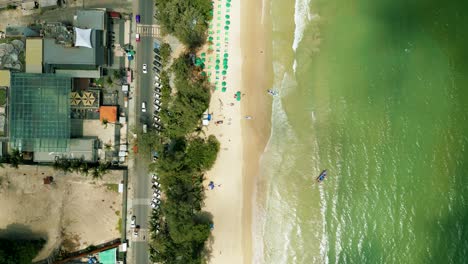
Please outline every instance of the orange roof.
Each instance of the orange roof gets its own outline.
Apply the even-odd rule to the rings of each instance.
[[[117,120],[117,106],[101,106],[99,110],[100,112],[100,119],[101,123],[105,118],[109,123],[115,123]]]

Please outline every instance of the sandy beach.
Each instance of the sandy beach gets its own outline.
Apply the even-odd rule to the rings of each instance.
[[[252,263],[252,198],[254,190],[255,178],[258,173],[259,160],[268,140],[270,132],[271,99],[267,96],[266,91],[271,85],[271,67],[269,33],[265,28],[271,29],[271,25],[261,21],[269,21],[268,10],[263,10],[262,1],[252,1],[244,0],[240,2],[232,2],[227,11],[226,1],[216,1],[214,10],[215,18],[219,11],[223,16],[229,10],[230,26],[227,35],[219,36],[223,41],[221,46],[227,48],[229,56],[228,70],[225,79],[227,86],[226,93],[218,89],[213,93],[209,110],[213,115],[213,120],[207,128],[206,135],[214,134],[221,143],[221,149],[214,167],[206,174],[206,185],[212,180],[215,185],[215,189],[206,191],[205,210],[212,214],[214,223],[213,238],[208,245],[210,253],[210,263]],[[237,101],[234,95],[238,91],[242,92],[241,100]],[[216,125],[215,122],[221,120],[223,124]],[[250,115],[253,119],[244,119]],[[259,16],[262,12],[266,15]]]

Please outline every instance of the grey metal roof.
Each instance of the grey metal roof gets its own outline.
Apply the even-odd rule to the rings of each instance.
[[[62,152],[50,152],[40,151],[34,152],[34,162],[54,162],[56,157],[62,158],[75,159],[82,159],[88,162],[97,162],[97,156],[96,139],[91,139],[75,138],[69,140],[69,150]]]
[[[77,47],[66,47],[60,44],[56,44],[54,39],[44,39],[44,51],[43,60],[44,64],[51,64],[74,65],[104,65],[104,48],[102,45],[102,31],[93,30],[91,34],[91,40],[93,48]]]
[[[91,29],[104,30],[106,29],[105,25],[106,13],[104,10],[77,10],[76,16],[77,16],[76,20],[74,24],[77,27],[85,29]]]

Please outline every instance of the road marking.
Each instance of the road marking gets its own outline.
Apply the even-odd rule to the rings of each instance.
[[[161,31],[159,26],[157,25],[146,25],[138,24],[135,32],[140,34],[140,36],[146,36],[157,37],[157,38],[161,37]]]

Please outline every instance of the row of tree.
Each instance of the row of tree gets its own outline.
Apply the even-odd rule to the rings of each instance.
[[[139,139],[139,145],[143,143],[148,147],[158,152],[159,158],[157,162],[150,165],[150,170],[156,172],[160,177],[161,188],[165,198],[161,205],[161,210],[153,210],[150,222],[151,239],[150,246],[150,254],[153,262],[164,263],[184,263],[195,264],[204,263],[206,259],[205,244],[210,235],[210,230],[213,224],[211,219],[202,209],[204,197],[203,178],[205,171],[211,168],[215,162],[220,145],[215,136],[210,136],[206,139],[198,137],[195,131],[200,129],[200,120],[210,103],[210,86],[206,79],[199,74],[199,69],[194,66],[193,60],[194,56],[187,53],[174,60],[169,72],[163,71],[160,76],[162,87],[162,99],[163,103],[160,114],[163,130],[159,133],[151,132],[144,135]],[[209,22],[212,17],[212,0],[167,0],[165,1],[156,1],[156,17],[164,32],[174,35],[192,51],[201,46],[205,40]],[[169,62],[170,49],[167,44],[161,53],[165,62]]]
[[[153,224],[151,248],[153,262],[170,263],[202,263],[205,256],[203,254],[206,241],[210,234],[211,220],[205,213],[201,211],[204,197],[203,176],[204,172],[212,167],[216,159],[220,145],[218,140],[212,135],[206,139],[195,137],[190,138],[184,137],[173,139],[167,144],[161,145],[158,150],[161,154],[155,168],[160,178],[161,187],[166,199],[162,204],[161,216],[157,210],[152,220]],[[159,224],[158,233],[155,228],[155,223]]]
[[[81,159],[74,159],[60,158],[54,161],[53,167],[57,170],[61,170],[65,173],[70,172],[80,173],[86,176],[90,175],[95,179],[100,178],[107,173],[111,166],[110,162],[100,163],[99,162],[93,163],[88,163]]]

